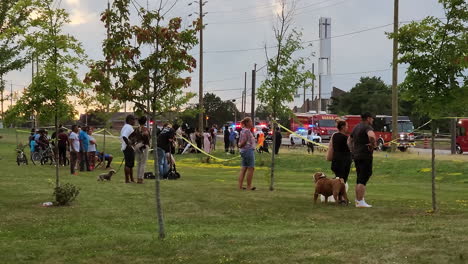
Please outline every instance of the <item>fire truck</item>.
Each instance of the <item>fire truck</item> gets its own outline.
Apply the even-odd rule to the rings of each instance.
[[[457,123],[457,130],[456,145],[457,153],[459,154],[463,154],[463,152],[468,152],[468,119],[460,119]]]
[[[392,136],[392,116],[382,115],[377,115],[372,126],[374,130],[377,140],[377,145],[379,150],[383,151],[391,146]],[[398,138],[394,141],[397,145],[397,148],[402,152],[406,151],[409,147],[414,146],[415,137],[413,132],[414,128],[413,124],[410,119],[406,116],[398,116]],[[343,117],[348,122],[348,132],[351,133],[356,125],[361,122],[361,117],[358,115],[347,115]]]
[[[335,120],[338,116],[334,114],[328,114],[322,113],[318,114],[314,113],[296,113],[294,117],[290,119],[290,127],[292,131],[298,131],[299,129],[306,130],[311,129],[313,133],[319,136],[323,139],[330,139],[331,135],[337,131],[336,124]]]

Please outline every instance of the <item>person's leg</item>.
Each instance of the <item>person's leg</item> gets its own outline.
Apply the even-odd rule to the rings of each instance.
[[[247,189],[250,190],[254,187],[252,187],[252,182],[254,173],[254,169],[253,167],[249,167],[247,170]]]
[[[84,152],[85,160],[86,171],[91,171],[90,166],[89,157],[88,153],[90,152]]]
[[[75,167],[77,159],[77,157],[76,152],[70,152],[70,170],[71,174],[75,174]]]
[[[133,169],[125,166],[124,170],[125,174],[125,183],[129,183],[130,182],[129,177],[132,170]]]
[[[356,191],[356,195],[357,205],[355,206],[362,207],[373,207],[365,202],[366,185],[369,179],[372,174],[372,159],[368,159],[370,160],[360,160],[356,165],[356,169],[358,172],[358,165],[359,167],[359,172],[357,180]]]
[[[84,151],[80,151],[79,154],[80,158],[79,165],[79,169],[80,171],[84,171],[85,169],[85,163],[86,159],[85,157],[85,153]]]
[[[107,160],[108,161],[106,167],[106,168],[110,168],[111,162],[112,164],[113,156],[109,156]],[[103,159],[106,159],[104,156]]]
[[[238,185],[239,189],[242,190],[243,188],[243,183],[246,172],[248,168],[246,167],[241,167],[240,174],[239,172]]]
[[[142,155],[143,155],[142,151],[140,151],[138,147],[137,147],[135,151],[135,157],[137,164],[137,169],[136,167],[137,173],[137,177],[138,183],[140,180],[140,175],[142,164]]]

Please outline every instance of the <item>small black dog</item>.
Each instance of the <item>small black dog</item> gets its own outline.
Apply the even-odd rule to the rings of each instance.
[[[112,176],[116,173],[116,171],[112,169],[109,172],[100,174],[97,179],[98,181],[102,181],[106,180],[110,181]]]

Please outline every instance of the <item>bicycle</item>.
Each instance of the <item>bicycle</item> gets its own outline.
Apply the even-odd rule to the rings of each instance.
[[[16,161],[18,166],[20,166],[22,164],[28,165],[28,160],[24,152],[24,150],[25,146],[21,144],[17,146],[16,150],[17,154]]]

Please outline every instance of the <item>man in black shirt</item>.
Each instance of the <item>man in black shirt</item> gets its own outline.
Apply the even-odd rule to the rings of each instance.
[[[372,174],[373,151],[376,146],[376,137],[371,125],[372,125],[374,118],[372,114],[367,112],[361,115],[362,122],[356,126],[348,139],[348,144],[353,156],[357,174],[356,197],[356,207],[368,208],[373,206],[366,203],[364,199],[367,183]]]

